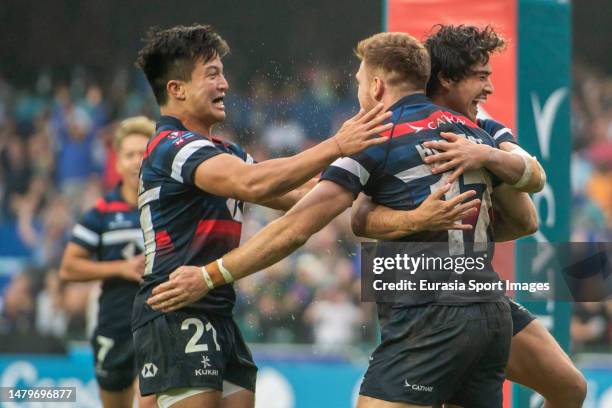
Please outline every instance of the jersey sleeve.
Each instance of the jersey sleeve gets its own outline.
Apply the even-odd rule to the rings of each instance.
[[[202,136],[191,132],[186,132],[179,136],[171,137],[167,137],[162,146],[158,146],[155,150],[152,159],[152,165],[155,171],[180,183],[190,185],[195,185],[195,171],[200,164],[209,159],[217,155],[225,152],[218,148],[213,142]]]
[[[251,164],[258,162],[238,144],[232,142],[228,142],[228,147],[233,154],[240,158],[247,163]]]
[[[103,224],[102,216],[97,209],[93,208],[86,212],[72,229],[71,236],[69,241],[78,245],[93,253],[95,253],[99,247],[101,239]]]
[[[478,121],[481,128],[489,133],[494,140],[497,147],[504,142],[509,142],[517,144],[515,139],[511,128],[507,127],[503,124],[492,119],[486,119]]]
[[[373,186],[373,182],[378,176],[380,162],[370,149],[359,154],[349,157],[340,158],[335,161],[325,169],[319,180],[329,180],[339,185],[352,192],[355,197],[362,191],[370,195]]]

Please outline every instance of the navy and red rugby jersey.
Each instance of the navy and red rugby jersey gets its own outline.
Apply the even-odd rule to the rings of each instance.
[[[497,146],[504,142],[510,142],[515,144],[517,143],[514,137],[512,130],[501,123],[489,118],[483,119],[478,118],[476,123],[477,123],[479,127],[486,131],[494,140]]]
[[[443,174],[432,174],[430,165],[424,163],[425,158],[437,152],[422,145],[425,141],[442,140],[440,132],[451,132],[463,135],[474,142],[496,147],[494,139],[476,124],[464,116],[447,108],[435,105],[422,93],[405,96],[388,109],[392,111],[391,121],[396,125],[382,135],[389,138],[388,142],[370,148],[353,156],[338,159],[327,168],[321,176],[321,180],[330,180],[349,190],[356,196],[362,191],[376,203],[398,210],[412,210],[419,206],[431,193],[444,185],[450,172]],[[478,213],[462,222],[474,225],[472,230],[426,231],[412,234],[397,241],[414,243],[415,256],[428,251],[428,243],[437,243],[429,246],[432,251],[442,243],[447,256],[481,256],[491,260],[493,253],[493,240],[491,191],[501,181],[484,168],[464,173],[452,185],[445,198],[449,199],[468,190],[475,190],[481,201]],[[485,301],[497,298],[504,293],[477,293],[468,290],[429,294],[417,293],[407,304],[443,303],[462,303],[468,300]],[[471,278],[481,282],[496,282],[499,278],[488,261],[486,267],[479,271],[468,271],[455,277],[467,283]]]
[[[88,250],[97,261],[111,261],[129,259],[143,252],[143,235],[140,226],[138,209],[127,203],[121,195],[120,184],[115,189],[97,202],[96,206],[85,213],[73,229],[70,241]],[[116,334],[123,335],[130,332],[131,328],[130,315],[134,298],[140,285],[136,282],[118,278],[104,279],[102,286],[102,291],[99,299],[98,330],[102,333],[111,335]]]
[[[169,275],[177,268],[184,265],[201,266],[213,261],[238,246],[241,234],[243,203],[234,199],[218,196],[199,189],[195,184],[195,171],[202,162],[219,154],[233,154],[248,163],[254,160],[237,144],[225,142],[215,138],[210,139],[195,132],[189,131],[177,118],[163,115],[158,122],[156,134],[149,143],[142,162],[139,198],[140,221],[144,233],[146,266],[142,284],[134,302],[132,325],[134,330],[161,314],[145,304],[154,287],[167,280]],[[181,310],[189,312],[203,311],[230,316],[236,299],[233,285],[224,285],[209,292],[205,297]]]

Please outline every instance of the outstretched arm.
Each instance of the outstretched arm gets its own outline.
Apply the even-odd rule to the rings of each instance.
[[[301,199],[316,186],[318,182],[318,178],[313,178],[301,186],[283,195],[264,202],[259,203],[260,205],[277,210],[287,211],[291,208]]]
[[[320,183],[288,212],[283,216],[274,221],[245,243],[218,260],[204,267],[196,266],[181,266],[170,275],[170,280],[156,287],[147,303],[154,309],[166,312],[177,310],[197,300],[214,288],[244,277],[272,265],[290,254],[305,243],[312,235],[320,230],[334,218],[351,205],[354,198],[352,193],[335,183],[325,180]]]
[[[362,111],[352,118],[346,121],[336,135],[303,152],[291,157],[268,160],[257,163],[246,163],[234,156],[227,154],[220,154],[203,161],[195,171],[195,183],[200,189],[220,196],[234,198],[244,201],[262,204],[285,194],[308,181],[339,157],[353,155],[374,145],[383,143],[388,139],[376,136],[392,127],[392,123],[380,125],[390,117],[391,112],[382,112],[383,106],[380,104],[366,114]]]

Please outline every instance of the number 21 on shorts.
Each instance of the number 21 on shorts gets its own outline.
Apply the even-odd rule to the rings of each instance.
[[[185,348],[185,353],[203,352],[209,350],[208,344],[204,343],[199,343],[205,331],[208,332],[212,332],[212,338],[215,345],[216,351],[220,351],[221,349],[217,339],[217,333],[211,323],[207,321],[206,326],[199,318],[186,318],[181,325],[181,331],[189,330],[191,326],[195,326],[195,332],[188,342]]]

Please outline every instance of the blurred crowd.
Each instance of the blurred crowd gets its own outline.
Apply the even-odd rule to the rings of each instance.
[[[56,81],[46,72],[41,73],[31,88],[17,87],[0,77],[0,279],[0,334],[29,333],[33,331],[66,339],[85,339],[95,314],[97,283],[62,283],[56,271],[72,227],[82,212],[117,182],[111,140],[117,119],[140,114],[155,118],[158,111],[148,86],[141,75],[130,69],[118,70],[108,83],[98,83],[83,68],[75,68],[66,81]],[[329,350],[374,343],[376,339],[375,312],[372,304],[360,302],[360,287],[358,263],[358,241],[350,231],[346,212],[293,255],[270,268],[236,284],[238,295],[236,316],[247,341],[257,343],[312,343]],[[258,160],[297,152],[327,137],[357,108],[350,75],[325,68],[304,67],[291,79],[256,74],[243,89],[232,88],[225,102],[229,120],[216,130],[217,135],[241,143]],[[572,239],[576,241],[609,241],[612,224],[612,79],[582,65],[576,65],[572,101],[573,157],[572,168],[573,214]],[[608,304],[577,304],[572,324],[575,349],[581,350],[609,345],[612,338],[612,307]],[[244,240],[278,216],[277,212],[249,205],[243,231]]]
[[[578,62],[574,64],[572,99],[572,160],[571,165],[572,187],[572,241],[581,242],[610,242],[612,237],[612,76],[607,75],[584,63]],[[592,303],[579,303],[575,305],[571,325],[571,335],[575,351],[612,351],[612,299],[606,302]]]

